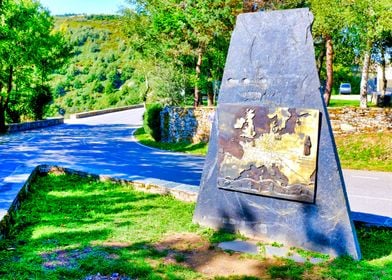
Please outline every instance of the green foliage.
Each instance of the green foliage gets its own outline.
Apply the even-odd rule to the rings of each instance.
[[[69,49],[62,35],[57,32],[53,32],[53,20],[49,15],[47,11],[43,9],[37,1],[25,0],[27,1],[11,0],[0,1],[1,18],[0,26],[0,132],[4,132],[4,112],[9,113],[7,117],[13,121],[18,120],[22,117],[35,119],[42,118],[44,107],[51,99],[51,93],[48,89],[47,82],[49,74],[66,61]]]
[[[62,31],[75,46],[70,64],[53,74],[51,84],[57,94],[51,107],[51,113],[56,112],[58,108],[63,108],[68,113],[122,106],[141,103],[139,78],[133,75],[134,68],[126,37],[122,32],[121,22],[118,16],[105,16],[84,16],[62,17],[56,18],[56,28]]]
[[[333,93],[338,94],[339,94],[339,88],[341,83],[349,83],[351,84],[352,92],[351,94],[359,94],[360,90],[360,83],[361,79],[360,75],[352,70],[352,67],[345,67],[341,65],[335,65],[334,72],[334,82]]]
[[[34,92],[31,96],[29,104],[29,108],[33,119],[37,119],[39,120],[43,118],[44,114],[45,105],[50,104],[48,103],[52,101],[52,94],[50,88],[47,86],[39,86],[36,88],[34,88]]]
[[[143,125],[145,132],[153,137],[154,140],[159,142],[161,138],[161,129],[160,114],[163,108],[162,105],[161,105],[157,103],[153,103],[155,104],[150,104],[146,106],[146,110],[143,117],[144,120]]]
[[[140,61],[135,68],[142,73],[144,80],[148,83],[155,77],[155,73],[161,69],[167,69],[170,74],[165,76],[166,84],[172,84],[171,88],[176,91],[158,88],[162,83],[156,84],[150,83],[147,87],[146,92],[147,98],[157,92],[166,97],[177,93],[177,98],[172,98],[169,102],[180,103],[184,100],[179,96],[180,91],[191,96],[197,91],[205,95],[212,93],[212,81],[221,79],[231,32],[234,25],[235,15],[241,11],[243,1],[193,1],[181,2],[170,0],[163,1],[130,1],[135,10],[130,9],[125,12],[124,24],[127,33],[130,38],[130,46],[135,52],[135,58]],[[201,58],[201,65],[197,62]]]
[[[233,241],[237,239],[243,239],[241,238],[243,237],[238,234],[236,234],[228,232],[222,230],[216,231],[210,230],[209,234],[208,232],[209,238],[209,242],[213,244],[215,244],[223,242]]]

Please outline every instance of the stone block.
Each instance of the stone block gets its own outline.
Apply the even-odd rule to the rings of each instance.
[[[319,90],[320,85],[316,69],[311,28],[313,17],[307,8],[291,10],[253,13],[239,15],[231,41],[218,101],[217,113],[213,122],[208,154],[206,158],[194,219],[196,223],[217,229],[224,229],[240,232],[246,235],[267,241],[276,241],[287,246],[293,246],[328,254],[332,256],[349,255],[356,259],[362,258],[352,220],[341,169],[333,139],[330,121]],[[302,154],[298,155],[299,159],[306,160],[306,155],[314,153],[310,148],[313,144],[318,147],[317,154],[315,178],[314,199],[294,199],[283,196],[269,196],[263,194],[263,187],[257,195],[240,189],[253,187],[252,180],[270,179],[283,193],[290,179],[282,168],[287,154],[279,150],[276,141],[294,132],[298,139],[293,141],[293,148],[303,144]],[[263,161],[251,160],[246,163],[249,169],[248,184],[231,189],[219,187],[218,177],[223,174],[236,181],[235,166],[241,165],[234,161],[233,169],[228,165],[222,166],[222,156],[227,156],[226,162],[230,163],[230,156],[240,158],[242,153],[223,146],[219,140],[225,130],[222,126],[219,118],[227,107],[237,105],[250,109],[228,124],[238,130],[241,135],[232,140],[244,148],[253,146],[252,142],[262,141],[263,136],[270,137],[272,145],[272,158],[270,163],[266,154],[269,150],[266,141],[261,147],[263,153]],[[313,128],[318,132],[317,144],[311,136],[311,144],[306,147],[307,138],[298,131],[301,121],[301,112],[316,110],[320,113],[318,126]],[[260,121],[256,108],[268,108],[259,110],[267,110]],[[244,175],[246,167],[241,166],[239,173]],[[297,121],[290,124],[295,112]],[[286,110],[281,108],[291,108],[296,110]],[[276,117],[273,112],[280,112]],[[222,169],[227,167],[226,171],[222,173]]]

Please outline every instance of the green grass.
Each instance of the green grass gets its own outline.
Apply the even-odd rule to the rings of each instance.
[[[170,143],[156,142],[150,135],[146,133],[142,126],[135,131],[134,135],[139,142],[144,145],[164,150],[172,151],[177,152],[183,152],[188,154],[197,155],[206,155],[208,146],[208,143],[199,143],[195,144],[189,143]]]
[[[191,271],[183,272],[183,268],[171,265],[161,265],[154,270],[148,261],[162,258],[162,253],[158,252],[151,246],[165,235],[174,232],[196,232],[199,228],[190,222],[194,208],[193,204],[179,202],[168,196],[162,196],[133,191],[130,187],[108,183],[97,182],[75,176],[49,176],[37,180],[32,187],[32,192],[19,210],[9,239],[0,242],[0,279],[82,279],[89,275],[95,275],[99,272],[103,275],[110,275],[115,272],[141,279],[160,279],[162,275],[169,276],[185,275],[191,279],[198,279],[198,274]]]
[[[342,166],[349,169],[370,170],[392,172],[392,132],[383,132],[381,133],[367,133],[347,135],[339,135],[335,136],[336,144],[337,142],[338,152]]]
[[[192,214],[194,210],[194,204],[180,202],[168,196],[162,196],[134,191],[131,186],[109,183],[97,182],[89,178],[81,178],[77,176],[64,175],[58,176],[51,175],[39,178],[31,185],[31,191],[26,197],[17,213],[9,238],[0,241],[0,279],[83,279],[92,275],[110,275],[115,272],[133,279],[211,279],[186,266],[184,252],[175,252],[174,258],[176,262],[172,263],[166,261],[169,252],[157,250],[153,245],[168,235],[179,233],[197,233],[211,242],[217,242],[239,238],[234,235],[200,228],[192,223]],[[359,239],[364,257],[363,261],[355,261],[345,256],[320,265],[300,264],[287,260],[273,262],[260,259],[260,268],[273,278],[288,279],[319,279],[391,279],[392,271],[392,229],[357,226]],[[239,276],[223,278],[219,277],[215,279],[257,279],[253,277]]]
[[[333,96],[331,99],[328,107],[344,107],[348,106],[353,107],[359,107],[359,97],[358,100],[345,100],[333,99]]]

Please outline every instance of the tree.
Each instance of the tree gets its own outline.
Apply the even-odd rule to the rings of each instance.
[[[362,59],[362,73],[360,89],[360,107],[365,108],[367,107],[367,87],[372,50],[376,42],[383,40],[384,36],[392,30],[392,2],[389,0],[380,0],[376,1],[368,0],[356,0],[354,1],[350,1],[348,5],[350,29],[354,32],[358,34],[358,47],[360,51]]]
[[[382,87],[381,88],[381,95],[379,99],[384,100],[386,92],[387,87],[387,83],[385,71],[386,66],[387,62],[387,55],[388,53],[390,58],[390,56],[389,52],[391,51],[392,45],[392,31],[388,31],[390,32],[385,32],[381,35],[381,39],[376,42],[373,46],[373,51],[376,63],[378,63],[380,67],[381,73],[380,82]]]
[[[329,103],[333,86],[333,80],[334,72],[333,68],[334,58],[334,38],[338,37],[344,26],[343,9],[342,1],[338,0],[309,0],[310,7],[315,17],[313,28],[313,33],[316,38],[319,37],[324,45],[321,49],[318,56],[318,60],[319,74],[323,65],[322,61],[325,56],[326,62],[325,61],[326,68],[326,81],[324,95],[324,100],[327,106]]]
[[[211,47],[219,41],[226,41],[224,45],[226,50],[229,42],[230,32],[233,28],[235,17],[241,10],[242,6],[242,1],[229,0],[223,1],[209,1],[205,0],[199,1],[182,1],[168,0],[162,1],[147,0],[143,1],[130,1],[135,8],[135,12],[128,12],[136,20],[148,26],[147,28],[143,29],[144,37],[151,40],[143,40],[143,48],[148,44],[156,46],[159,51],[164,54],[160,58],[175,67],[179,72],[183,71],[184,76],[187,80],[183,83],[193,85],[194,106],[198,106],[200,103],[201,90],[208,91],[208,86],[203,82],[208,80],[211,84],[211,72],[204,68],[212,64],[204,62],[210,52],[216,52],[216,48]],[[219,65],[222,70],[224,65]],[[135,32],[135,27],[131,27]]]
[[[48,95],[47,88],[45,83],[50,72],[61,63],[65,61],[67,51],[65,42],[60,34],[52,33],[53,23],[49,13],[40,6],[38,2],[30,0],[3,0],[0,5],[1,12],[0,31],[0,132],[6,132],[5,119],[5,114],[8,109],[11,97],[13,98],[13,104],[18,103],[18,93],[22,92],[26,95],[37,101],[37,96]],[[41,114],[40,110],[33,110],[32,114],[39,118]]]

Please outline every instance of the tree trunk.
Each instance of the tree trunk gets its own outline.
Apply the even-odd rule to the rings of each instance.
[[[1,106],[2,106],[4,111],[6,111],[8,106],[9,101],[12,89],[13,89],[13,75],[14,73],[13,66],[10,66],[8,75],[7,88],[7,93],[5,97],[4,102],[2,102]]]
[[[196,73],[196,82],[194,90],[194,107],[198,107],[200,104],[200,93],[198,85],[198,82],[200,77],[202,60],[202,51],[200,48],[197,52],[197,56],[196,69],[195,67]]]
[[[8,130],[7,129],[5,122],[5,112],[6,112],[9,101],[11,90],[12,92],[13,80],[13,67],[12,65],[9,69],[9,74],[7,84],[7,91],[6,96],[1,96],[0,101],[0,133],[4,133]],[[3,87],[2,85],[0,88],[0,92]]]
[[[368,46],[364,53],[362,69],[362,74],[360,88],[360,107],[363,108],[367,108],[367,86],[368,78],[370,63],[370,53],[371,45],[372,44],[368,43]]]
[[[324,95],[324,99],[326,106],[328,106],[330,101],[333,84],[333,62],[334,54],[332,38],[330,35],[327,35],[325,39],[326,39],[326,70],[327,78],[325,90]]]
[[[321,72],[325,56],[326,56],[326,46],[324,40],[320,51],[320,52],[317,57],[316,61],[316,65],[318,73],[319,79],[321,75]]]
[[[150,86],[149,82],[148,77],[149,76],[145,75],[145,84],[146,88],[144,92],[143,91],[141,98],[142,96],[142,100],[145,107],[146,105],[148,97],[148,94],[150,90]]]
[[[385,71],[386,65],[385,52],[383,46],[381,46],[381,59],[380,63],[381,71],[381,80],[380,82],[382,83],[381,92],[381,96],[383,100],[386,93],[387,83]]]
[[[208,104],[206,105],[210,106],[214,106],[214,96],[213,92],[208,92]]]
[[[5,133],[7,132],[7,128],[5,122],[5,109],[2,105],[1,103],[0,106],[0,134]]]

